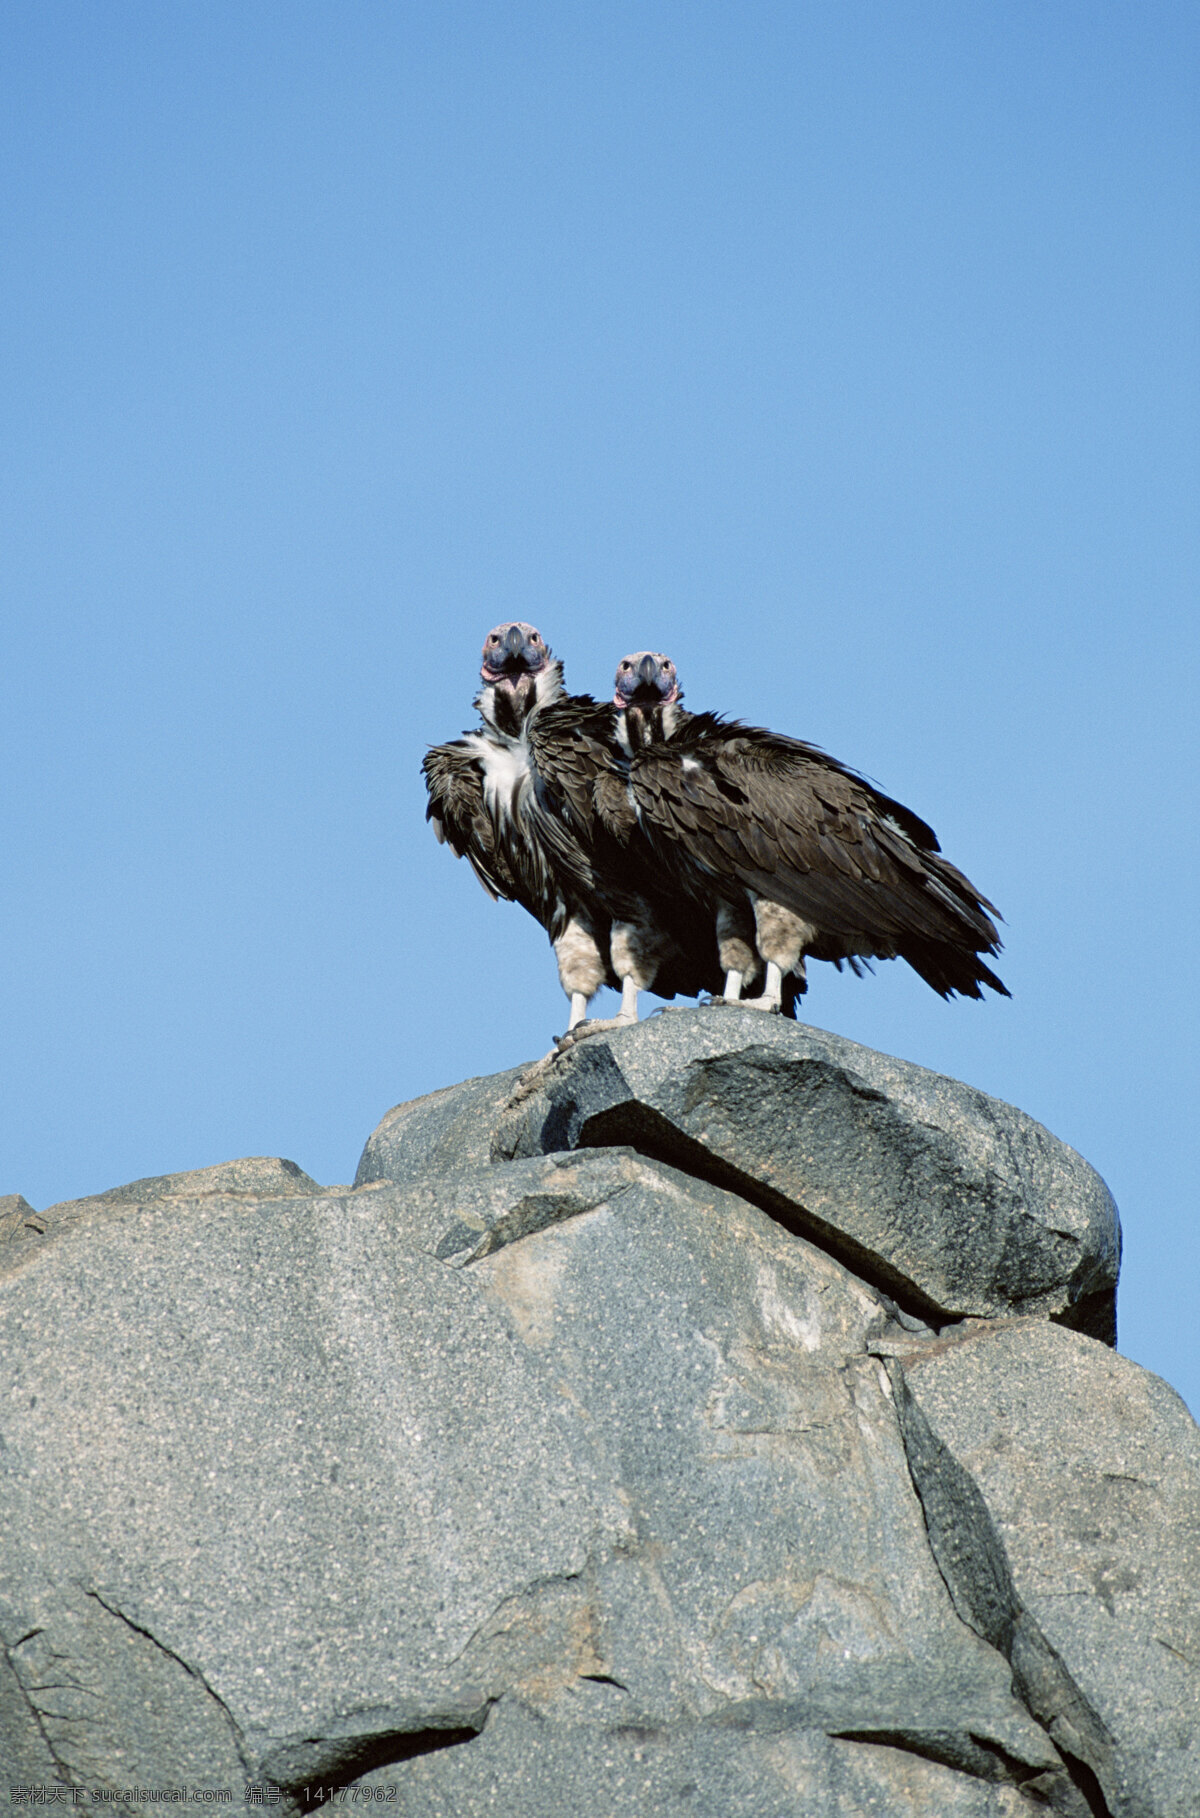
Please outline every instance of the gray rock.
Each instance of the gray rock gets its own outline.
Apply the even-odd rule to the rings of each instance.
[[[904,1428],[936,1555],[961,1613],[982,1635],[1009,1655],[1029,1703],[1059,1745],[1090,1769],[1114,1818],[1189,1818],[1200,1809],[1200,1434],[1179,1397],[1159,1379],[1086,1339],[1036,1321],[970,1328],[950,1341],[907,1344],[892,1362]]]
[[[498,1812],[528,1818],[561,1818],[568,1813],[595,1813],[607,1818],[803,1818],[855,1818],[874,1812],[885,1818],[1032,1818],[1038,1809],[1015,1786],[990,1783],[902,1749],[827,1737],[822,1731],[745,1726],[657,1728],[554,1725],[519,1703],[504,1703],[477,1740],[430,1748],[415,1759],[364,1775],[355,1790],[393,1793],[405,1818],[490,1818]]]
[[[0,1647],[0,1779],[6,1774],[10,1786],[14,1784],[65,1787],[68,1783],[60,1774],[43,1729],[5,1649]]]
[[[1039,1783],[1062,1812],[1076,1810],[1058,1751],[1012,1693],[1009,1664],[958,1615],[930,1553],[883,1367],[866,1349],[895,1331],[879,1298],[745,1201],[628,1152],[524,1160],[471,1178],[256,1204],[253,1219],[225,1195],[127,1206],[122,1217],[76,1223],[0,1282],[0,1336],[14,1376],[3,1428],[6,1518],[0,1550],[0,1630],[29,1715],[12,1751],[47,1737],[64,1783],[104,1789],[246,1773],[299,1791],[319,1778],[418,1769],[435,1740],[486,1731],[479,1757],[508,1811],[530,1766],[508,1787],[507,1713],[519,1706],[547,1733],[546,1787],[590,1759],[622,1762],[634,1731],[671,1732],[645,1799],[694,1754],[709,1792],[730,1816],[761,1812],[761,1788],[806,1775],[832,1813],[855,1785],[902,1783],[955,1786],[945,1810],[1012,1810],[996,1789]],[[892,1809],[933,1812],[936,1793],[919,1790]]]
[[[391,1111],[367,1143],[356,1179],[403,1181],[424,1173],[586,1146],[628,1144],[751,1199],[791,1229],[815,1240],[918,1317],[935,1321],[1016,1313],[1049,1316],[1113,1343],[1120,1236],[1116,1208],[1101,1178],[1072,1150],[1016,1109],[952,1080],[805,1026],[749,1010],[703,1009],[666,1012],[632,1028],[593,1036],[560,1055],[525,1096],[514,1092],[514,1073],[470,1082]]]
[[[28,1233],[41,1234],[46,1230],[46,1221],[21,1194],[0,1197],[0,1246],[23,1237]]]
[[[403,1181],[434,1175],[465,1172],[490,1166],[493,1125],[499,1112],[525,1072],[519,1067],[494,1075],[478,1076],[395,1106],[385,1115],[367,1142],[354,1181],[359,1186],[380,1181]]]
[[[236,1785],[247,1776],[235,1724],[202,1676],[95,1590],[64,1586],[39,1600],[37,1618],[21,1636],[4,1629],[7,1663],[23,1699],[12,1740],[16,1759],[40,1743],[53,1767],[40,1770],[50,1784],[114,1791],[136,1785],[157,1787],[179,1783]]]
[[[576,1151],[483,1170],[420,1178],[401,1187],[388,1188],[384,1182],[353,1190],[358,1193],[387,1191],[388,1218],[408,1242],[454,1267],[462,1267],[547,1227],[597,1208],[645,1182],[649,1176],[642,1158],[629,1148]],[[661,1169],[653,1179],[678,1178]],[[684,1181],[683,1190],[690,1193],[693,1183]]]
[[[140,1179],[79,1200],[57,1203],[42,1215],[59,1222],[76,1209],[102,1206],[155,1203],[174,1198],[197,1200],[213,1194],[282,1198],[326,1191],[292,1161],[279,1157],[244,1157],[205,1168]]]
[[[0,1270],[18,1265],[27,1252],[39,1246],[38,1239],[55,1236],[78,1222],[139,1205],[175,1200],[198,1200],[216,1195],[246,1199],[278,1198],[326,1192],[291,1160],[272,1157],[247,1157],[196,1170],[140,1179],[81,1199],[59,1202],[38,1213],[19,1195],[0,1200]]]
[[[1087,1164],[1019,1113],[936,1075],[753,1012],[679,1012],[578,1044],[547,1068],[472,1081],[392,1111],[367,1144],[355,1189],[319,1187],[290,1163],[260,1158],[143,1182],[36,1214],[15,1196],[0,1205],[0,1764],[11,1778],[114,1797],[130,1786],[275,1784],[289,1813],[340,1786],[415,1818],[707,1815],[714,1818],[1019,1818],[1179,1818],[1199,1809],[1200,1445],[1187,1413],[1166,1387],[1066,1323],[1110,1334],[1118,1245],[1115,1208]]]
[[[517,1586],[582,1571],[594,1536],[627,1522],[595,1469],[577,1411],[531,1384],[524,1350],[458,1272],[398,1243],[378,1195],[255,1203],[253,1217],[227,1196],[127,1207],[123,1216],[75,1224],[0,1285],[0,1340],[14,1377],[3,1430],[7,1513],[0,1580],[0,1635],[42,1724],[52,1725],[54,1699],[15,1641],[40,1629],[78,1678],[90,1679],[90,1640],[69,1640],[77,1612],[62,1587],[75,1586],[159,1654],[179,1662],[223,1711],[248,1772],[326,1772],[346,1754],[346,1737],[468,1720],[484,1697],[459,1659],[474,1632]],[[148,1737],[124,1739],[103,1786],[183,1770]],[[54,1746],[75,1775],[97,1778],[86,1721],[74,1710]]]

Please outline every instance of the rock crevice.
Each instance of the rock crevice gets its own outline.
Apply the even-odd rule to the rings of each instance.
[[[1011,1664],[1016,1692],[1063,1757],[1078,1797],[1073,1799],[1065,1786],[1057,1788],[1051,1802],[1064,1812],[1085,1811],[1097,1818],[1114,1818],[1104,1789],[1115,1790],[1112,1738],[1017,1595],[1005,1549],[975,1483],[933,1431],[909,1388],[900,1360],[893,1355],[887,1365],[912,1480],[923,1509],[932,1552],[959,1616]]]
[[[452,1163],[465,1169],[591,1146],[625,1145],[751,1200],[790,1230],[812,1239],[928,1324],[1017,1313],[1050,1318],[1115,1343],[1115,1295],[1121,1243],[1116,1209],[1102,1180],[1078,1155],[1027,1116],[962,1084],[874,1053],[840,1038],[744,1010],[713,1017],[679,1011],[575,1045],[539,1075],[532,1091],[511,1073],[396,1108],[368,1141],[355,1179],[402,1181]]]

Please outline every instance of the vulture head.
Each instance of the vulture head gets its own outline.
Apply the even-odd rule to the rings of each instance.
[[[485,717],[494,723],[503,722],[507,730],[522,722],[533,708],[557,697],[562,691],[562,669],[538,631],[526,622],[510,621],[497,626],[488,635],[484,643],[480,674],[485,687],[479,701]]]
[[[676,704],[682,697],[675,667],[666,656],[659,652],[641,651],[630,654],[621,660],[616,673],[614,703],[619,708],[641,707],[646,708]]]

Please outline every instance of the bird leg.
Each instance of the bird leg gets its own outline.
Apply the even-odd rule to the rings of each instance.
[[[716,930],[719,959],[725,975],[722,995],[711,1000],[713,1005],[737,1005],[743,1002],[742,991],[747,980],[753,979],[760,968],[754,945],[754,931],[747,905],[743,902],[736,905],[722,901],[718,906],[716,916]]]
[[[613,971],[621,981],[622,999],[615,1025],[624,1026],[638,1022],[638,996],[640,991],[650,989],[670,951],[670,940],[655,925],[651,911],[645,904],[639,904],[635,919],[613,922],[610,941],[610,956]]]
[[[819,937],[817,929],[787,908],[762,897],[755,897],[753,901],[756,929],[757,951],[766,965],[766,978],[762,996],[741,1000],[746,1006],[774,1013],[781,1013],[783,978],[785,974],[796,974],[803,990],[805,950]]]
[[[586,1018],[588,1003],[605,980],[605,965],[593,930],[574,915],[554,942],[561,986],[570,1001],[568,1033],[574,1031]]]
[[[782,1003],[782,985],[783,973],[780,965],[769,959],[766,963],[766,975],[764,991],[761,995],[755,998],[739,1000],[742,1005],[764,1011],[777,1013],[781,1011]]]
[[[661,962],[664,942],[653,928],[648,910],[643,920],[615,923],[611,929],[610,952],[612,970],[621,981],[621,1005],[616,1017],[585,1020],[575,1014],[575,999],[572,1000],[572,1014],[566,1035],[557,1039],[560,1049],[597,1034],[638,1023],[638,991],[651,988]]]
[[[631,1025],[638,1021],[638,986],[635,979],[627,976],[622,982],[622,997],[621,1008],[615,1017],[584,1020],[577,1019],[573,1016],[565,1035],[556,1039],[559,1051],[593,1035]]]

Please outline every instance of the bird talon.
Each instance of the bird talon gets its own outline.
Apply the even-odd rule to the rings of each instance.
[[[623,1018],[619,1015],[612,1018],[597,1018],[587,1019],[577,1024],[562,1035],[555,1038],[556,1049],[560,1053],[565,1052],[579,1041],[587,1039],[594,1035],[630,1025],[631,1019]]]
[[[560,1056],[557,1048],[543,1057],[518,1077],[511,1092],[501,1108],[501,1115],[514,1109],[539,1089],[545,1076]]]

